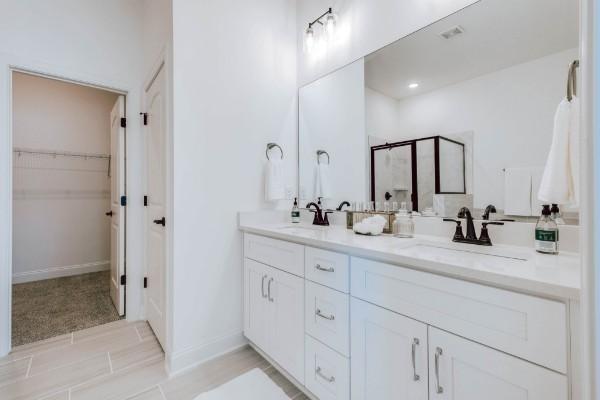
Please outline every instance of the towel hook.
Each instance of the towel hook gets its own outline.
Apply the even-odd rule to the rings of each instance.
[[[573,96],[577,96],[577,85],[576,70],[579,66],[579,60],[574,60],[569,66],[567,86],[567,100],[571,103]]]
[[[330,157],[326,150],[318,150],[316,151],[317,157],[317,161],[319,165],[320,163],[320,158],[322,155],[326,155],[327,157],[327,164],[330,164]]]
[[[274,143],[268,143],[266,147],[266,151],[265,153],[268,161],[269,159],[270,161],[269,155],[269,151],[274,148],[279,148],[279,149],[281,153],[281,158],[282,160],[284,158],[284,154],[282,149],[278,144]]]

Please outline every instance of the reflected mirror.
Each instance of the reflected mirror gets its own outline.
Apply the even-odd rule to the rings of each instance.
[[[299,194],[304,204],[321,196],[326,207],[334,208],[345,199],[361,209],[371,207],[390,210],[405,204],[407,209],[430,215],[454,217],[461,206],[468,206],[479,216],[489,204],[495,205],[499,218],[506,216],[518,220],[528,220],[538,215],[541,208],[536,196],[551,142],[556,108],[566,94],[567,76],[570,63],[579,58],[578,39],[578,0],[482,0],[458,12],[385,47],[300,89],[299,96]]]

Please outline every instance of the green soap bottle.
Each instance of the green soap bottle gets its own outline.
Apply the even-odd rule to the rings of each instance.
[[[291,217],[292,223],[299,223],[300,221],[300,211],[298,205],[297,198],[294,199],[294,204],[291,213]]]
[[[550,205],[543,205],[542,213],[536,225],[535,232],[535,250],[538,252],[548,254],[558,254],[559,250],[559,231],[558,226],[555,221],[551,217],[551,212]]]

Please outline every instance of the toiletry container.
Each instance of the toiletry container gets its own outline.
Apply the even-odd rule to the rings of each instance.
[[[557,224],[551,217],[551,212],[550,205],[543,205],[542,213],[536,225],[535,232],[535,250],[541,253],[550,254],[558,254],[559,250],[559,232]]]

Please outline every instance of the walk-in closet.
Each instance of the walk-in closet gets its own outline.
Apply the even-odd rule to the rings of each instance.
[[[111,125],[120,122],[111,120],[111,113],[122,98],[119,94],[106,90],[28,73],[12,72],[13,206],[13,244],[12,345],[16,346],[121,319],[124,310],[119,310],[119,301],[111,297],[111,285],[114,278],[111,273],[111,260],[119,260],[118,234],[111,241],[114,213],[111,207],[111,193],[119,167],[115,162],[115,143],[111,143]]]

